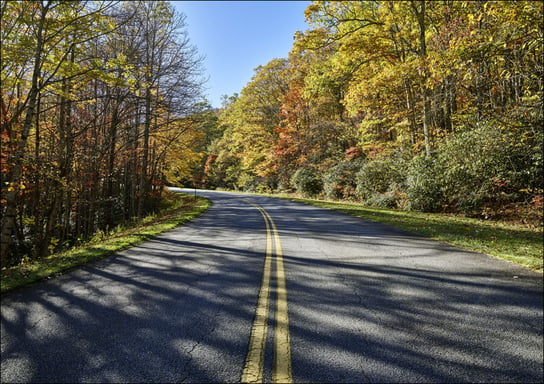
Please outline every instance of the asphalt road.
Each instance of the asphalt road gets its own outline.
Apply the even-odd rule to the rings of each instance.
[[[315,207],[270,198],[215,192],[197,191],[213,201],[212,207],[194,221],[117,255],[55,279],[2,297],[1,310],[1,382],[239,382],[250,366],[261,367],[263,381],[272,381],[277,364],[289,375],[283,379],[298,382],[543,382],[543,276],[493,258],[434,242],[397,229]],[[264,341],[254,343],[263,329]]]

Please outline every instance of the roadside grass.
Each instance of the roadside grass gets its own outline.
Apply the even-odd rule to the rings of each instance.
[[[1,274],[1,294],[6,292],[58,276],[75,268],[110,256],[117,252],[137,245],[163,232],[167,231],[196,217],[206,210],[210,206],[210,201],[202,197],[195,197],[190,195],[168,192],[164,192],[168,195],[160,213],[147,216],[140,221],[126,227],[118,227],[106,233],[100,231],[88,242],[66,251],[53,254],[43,259],[31,260],[26,257],[20,265],[2,269]]]
[[[286,195],[269,195],[293,201],[336,210],[351,215],[401,228],[430,238],[466,249],[483,253],[512,262],[537,272],[543,273],[543,228],[529,228],[521,224],[517,224],[487,221],[455,215],[445,214],[434,214],[397,210],[366,207],[356,203],[346,202],[338,202],[294,197]]]

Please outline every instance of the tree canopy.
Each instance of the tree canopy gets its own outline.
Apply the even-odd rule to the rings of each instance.
[[[259,68],[239,96],[221,110],[219,120],[224,127],[224,134],[211,148],[205,172],[210,186],[258,190],[292,190],[311,195],[319,194],[361,200],[367,204],[436,211],[459,211],[476,216],[492,207],[520,206],[537,207],[542,201],[543,83],[543,3],[530,1],[415,1],[314,1],[306,10],[305,15],[309,28],[295,33],[295,41],[287,59],[277,59]]]
[[[200,128],[189,118],[202,98],[201,58],[187,36],[184,15],[176,13],[169,2],[59,1],[5,1],[0,4],[1,28],[1,170],[1,267],[19,263],[25,257],[41,257],[88,239],[99,229],[106,230],[133,218],[141,217],[157,208],[162,189],[173,169],[181,169],[196,157],[193,149],[201,136]]]

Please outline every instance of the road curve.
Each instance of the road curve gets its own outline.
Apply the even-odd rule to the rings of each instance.
[[[220,192],[196,191],[213,201],[212,207],[197,219],[133,248],[50,281],[1,297],[1,382],[239,382],[250,359],[250,340],[255,332],[258,302],[264,302],[267,324],[262,343],[262,381],[272,382],[276,365],[282,364],[288,368],[285,378],[295,382],[543,382],[543,276],[490,257],[431,241],[408,232],[323,209],[265,197]],[[270,258],[270,280],[263,278],[268,254]],[[267,285],[268,300],[258,298],[263,285]],[[287,344],[288,352],[278,352],[277,344]],[[277,335],[287,333],[279,343]],[[285,287],[281,285],[282,265]]]

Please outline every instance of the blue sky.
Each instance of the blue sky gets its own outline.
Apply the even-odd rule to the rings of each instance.
[[[294,33],[298,30],[305,31],[308,27],[304,19],[304,11],[311,1],[170,1],[176,10],[185,14],[188,34],[192,44],[196,46],[200,54],[205,56],[204,64],[206,75],[209,79],[206,92],[208,101],[215,107],[221,107],[221,96],[237,93],[249,82],[257,66],[266,64],[274,58],[286,58],[292,46]]]

